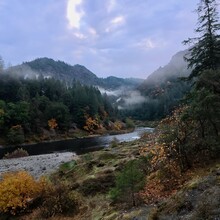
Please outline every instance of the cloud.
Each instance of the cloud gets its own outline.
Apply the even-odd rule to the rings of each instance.
[[[67,7],[67,9],[66,16],[69,22],[69,26],[70,28],[74,28],[79,29],[80,27],[80,23],[82,16],[83,18],[84,13],[82,9],[79,9],[79,7],[82,3],[82,0],[68,0]]]
[[[135,105],[142,104],[140,103],[146,102],[147,99],[141,95],[139,91],[130,91],[126,98],[124,98],[125,102],[125,107],[131,107],[131,106],[135,107]]]
[[[110,25],[109,23],[108,27],[104,30],[108,33],[115,30],[125,23],[125,17],[121,15],[120,16],[114,17],[114,18],[110,20]]]
[[[96,36],[98,35],[96,30],[93,28],[91,26],[88,30],[88,31],[91,35]]]
[[[121,109],[128,108],[132,108],[137,107],[137,105],[141,104],[147,101],[147,98],[143,96],[142,96],[140,92],[136,90],[131,90],[131,88],[128,89],[127,87],[121,87],[115,90],[107,90],[101,87],[98,87],[99,91],[103,94],[107,94],[109,96],[117,96],[116,103],[119,104],[118,108]]]
[[[157,39],[157,37],[152,37],[148,38],[149,37],[142,39],[138,42],[133,45],[133,46],[139,48],[137,49],[146,50],[150,50],[158,48],[160,49],[161,48],[166,47],[167,43],[164,39]]]
[[[73,65],[77,63],[84,65],[89,69],[99,76],[103,77],[111,75],[122,77],[139,77],[144,78],[157,68],[166,64],[174,53],[185,48],[181,43],[184,39],[194,36],[193,30],[197,20],[197,15],[191,12],[196,8],[197,0],[192,0],[186,3],[181,0],[169,0],[165,1],[161,0],[138,0],[134,1],[128,0],[67,0],[63,1],[57,0],[37,0],[39,1],[30,0],[10,0],[0,0],[0,11],[1,15],[0,24],[0,54],[6,62],[10,62],[16,64],[39,57],[50,57],[56,60],[62,60]]]
[[[142,40],[138,43],[135,45],[143,49],[155,49],[153,48],[157,47],[157,45],[154,41],[149,38],[146,38]]]
[[[125,22],[125,18],[121,15],[122,16],[118,16],[112,19],[111,22],[112,24],[116,25],[120,25],[124,23]]]

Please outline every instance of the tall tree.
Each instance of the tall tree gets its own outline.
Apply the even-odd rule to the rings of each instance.
[[[217,70],[220,66],[220,37],[219,32],[220,26],[216,0],[201,0],[196,11],[198,14],[198,27],[194,30],[199,35],[198,37],[190,38],[182,43],[187,44],[194,44],[189,50],[189,54],[185,58],[188,63],[188,67],[193,69],[188,78],[190,80],[195,77],[198,77],[205,70]]]

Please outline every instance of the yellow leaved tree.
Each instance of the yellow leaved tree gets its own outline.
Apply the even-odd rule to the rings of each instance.
[[[46,182],[43,178],[38,181],[34,180],[34,179],[28,172],[22,171],[20,171],[16,173],[7,173],[2,175],[2,178],[0,182],[0,212],[5,213],[10,213],[14,215],[21,212],[25,211],[27,208],[29,203],[38,197],[45,187],[46,186]]]

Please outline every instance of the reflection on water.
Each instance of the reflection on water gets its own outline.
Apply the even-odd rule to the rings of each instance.
[[[91,137],[79,139],[74,139],[66,140],[51,142],[41,143],[30,145],[24,145],[19,146],[28,151],[29,155],[34,155],[47,154],[57,152],[74,152],[77,154],[82,154],[102,149],[108,146],[115,137],[119,142],[130,141],[137,139],[139,139],[142,134],[146,132],[153,132],[153,128],[141,127],[143,128],[138,128],[134,131],[130,133],[115,135],[110,135],[95,137]],[[12,147],[10,148],[5,149],[0,149],[0,158],[2,158],[3,157],[5,153],[14,151],[17,147]]]

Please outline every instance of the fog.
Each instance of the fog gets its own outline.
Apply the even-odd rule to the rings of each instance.
[[[19,77],[21,77],[25,79],[38,79],[40,75],[42,75],[40,72],[36,71],[33,70],[30,66],[23,64],[21,65],[20,65],[8,68],[6,71],[7,72],[8,72],[12,75]],[[52,76],[51,77],[48,73],[48,75],[44,75],[46,74],[44,72],[43,77],[46,78],[51,78]]]
[[[115,103],[114,103],[118,108],[119,109],[135,108],[136,106],[141,104],[145,102],[147,102],[147,98],[141,95],[141,93],[137,90],[132,89],[129,87],[121,87],[115,90],[107,90],[101,87],[98,87],[98,88],[102,94],[105,94],[109,96],[114,96],[115,98]]]

